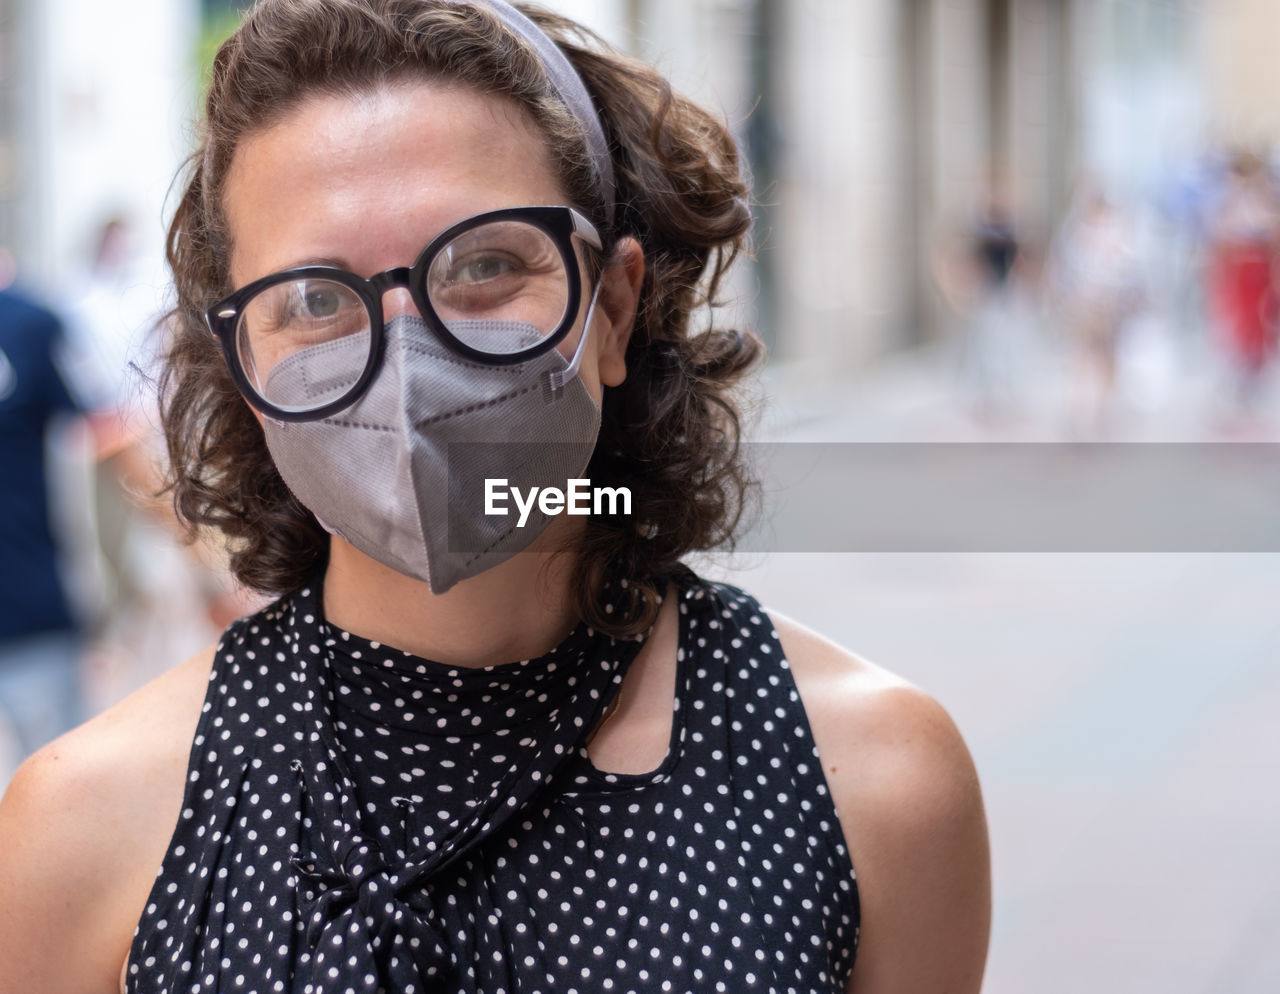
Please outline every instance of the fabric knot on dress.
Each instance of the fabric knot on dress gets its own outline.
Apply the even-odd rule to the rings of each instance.
[[[448,948],[428,891],[420,887],[401,891],[396,874],[384,866],[342,880],[322,890],[309,907],[306,936],[312,957],[310,978],[314,992],[342,991],[369,994],[392,991],[407,994],[425,994],[453,974],[457,964]],[[322,886],[334,878],[327,874],[305,875]]]
[[[306,941],[312,956],[310,978],[312,994],[340,990],[346,994],[384,994],[389,991],[423,994],[452,974],[457,964],[448,948],[429,891],[416,885],[414,867],[396,869],[387,863],[376,845],[358,834],[337,838],[328,857],[313,853],[292,858],[291,864],[304,886],[299,904],[306,921]],[[300,760],[292,763],[305,797],[309,794]]]

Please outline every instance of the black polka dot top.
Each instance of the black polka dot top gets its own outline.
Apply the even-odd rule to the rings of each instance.
[[[772,625],[757,603],[741,591],[688,576],[680,587],[677,692],[669,754],[658,769],[643,775],[608,774],[592,767],[584,743],[606,710],[642,640],[609,638],[582,625],[544,657],[474,670],[452,668],[361,639],[324,622],[318,583],[230,627],[219,646],[190,756],[183,809],[131,944],[126,976],[128,994],[347,994],[667,992],[843,992],[850,976],[858,940],[859,906],[853,870],[793,680]]]

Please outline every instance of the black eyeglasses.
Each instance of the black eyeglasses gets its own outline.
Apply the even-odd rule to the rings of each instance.
[[[393,268],[367,279],[335,267],[305,266],[268,275],[241,288],[207,310],[206,323],[220,341],[233,378],[245,397],[263,413],[285,422],[319,419],[350,405],[363,393],[377,371],[383,348],[382,294],[394,287],[407,287],[425,323],[449,349],[470,360],[498,366],[522,362],[554,348],[573,328],[581,302],[582,282],[573,240],[575,235],[598,251],[603,247],[597,230],[580,212],[568,206],[535,206],[502,209],[477,215],[455,224],[430,241],[411,267]]]

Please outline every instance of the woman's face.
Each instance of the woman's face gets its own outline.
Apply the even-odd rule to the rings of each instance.
[[[314,95],[273,125],[242,140],[235,153],[225,184],[224,206],[231,234],[230,276],[234,288],[268,274],[302,265],[333,265],[367,277],[391,268],[411,265],[426,244],[450,225],[479,213],[505,207],[566,204],[567,197],[554,173],[545,144],[519,106],[505,99],[465,88],[424,81],[389,84],[359,96]],[[620,383],[621,352],[627,336],[593,329],[579,375],[598,402],[602,384]],[[407,289],[395,288],[383,297],[384,320],[417,310]],[[568,355],[580,338],[576,329],[559,346]],[[608,326],[607,307],[596,315]]]

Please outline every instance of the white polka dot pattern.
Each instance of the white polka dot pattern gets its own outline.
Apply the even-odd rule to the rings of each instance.
[[[420,994],[434,992],[844,991],[857,949],[859,910],[853,871],[802,708],[776,636],[757,603],[739,590],[686,577],[681,591],[677,696],[669,755],[658,769],[645,775],[612,775],[593,768],[582,743],[617,687],[640,642],[609,639],[582,627],[546,657],[479,670],[456,670],[333,630],[320,616],[320,590],[307,589],[232,627],[221,643],[191,755],[184,808],[134,937],[126,976],[129,994],[269,994]]]

